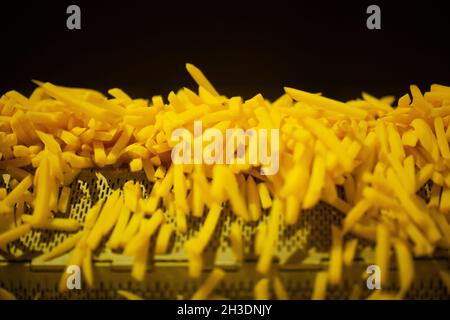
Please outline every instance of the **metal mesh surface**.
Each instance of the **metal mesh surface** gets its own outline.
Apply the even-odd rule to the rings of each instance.
[[[244,224],[243,229],[246,257],[244,262],[237,262],[232,253],[228,237],[231,223],[235,218],[226,208],[205,253],[205,269],[202,278],[195,280],[188,277],[187,268],[187,258],[183,249],[183,243],[198,231],[204,219],[188,217],[188,233],[184,235],[175,233],[167,254],[159,255],[150,254],[148,271],[145,281],[141,283],[134,281],[130,274],[132,259],[102,246],[94,259],[95,286],[91,289],[73,290],[64,294],[58,293],[57,286],[67,260],[68,254],[48,262],[31,261],[33,257],[49,251],[71,234],[62,232],[35,230],[18,240],[9,244],[6,252],[0,253],[0,286],[14,293],[18,298],[27,299],[43,298],[47,299],[68,298],[111,299],[118,298],[116,290],[125,289],[150,299],[170,299],[190,297],[204,277],[214,266],[219,266],[227,270],[227,275],[216,291],[221,296],[234,299],[249,299],[253,297],[253,286],[261,277],[255,270],[256,257],[253,252],[255,235],[258,223],[267,219],[267,211],[259,222]],[[310,299],[316,273],[327,268],[331,241],[330,228],[332,224],[338,224],[344,215],[325,203],[321,203],[313,209],[303,211],[297,225],[285,227],[280,224],[280,240],[277,247],[273,269],[271,275],[279,275],[292,299]],[[93,170],[84,170],[72,184],[68,213],[57,217],[69,217],[83,222],[86,212],[98,199],[108,196],[113,190],[122,186],[128,180],[139,181],[143,188],[143,196],[147,197],[152,186],[143,173],[131,173],[125,170],[110,170],[98,172]],[[438,250],[432,258],[417,260],[415,282],[407,297],[415,299],[445,299],[449,298],[445,287],[438,274],[439,269],[450,269],[448,252]],[[337,299],[346,299],[350,297],[366,297],[372,292],[365,287],[365,267],[373,262],[373,251],[368,243],[359,241],[354,267],[345,269],[343,285],[328,290],[328,298]],[[391,289],[397,289],[395,264],[393,262]],[[429,197],[429,185],[420,192],[423,198]],[[165,220],[175,224],[173,217],[167,216]]]

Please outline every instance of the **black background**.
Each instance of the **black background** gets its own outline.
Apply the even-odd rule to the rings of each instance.
[[[234,305],[243,304],[272,304],[271,314],[263,317],[256,315],[222,315],[218,313],[211,313],[207,319],[246,319],[276,319],[307,318],[313,315],[319,319],[327,317],[338,318],[345,315],[345,319],[385,319],[391,318],[396,319],[408,319],[416,317],[420,319],[425,319],[430,316],[430,310],[437,315],[445,315],[448,310],[448,301],[442,300],[424,300],[382,301],[352,300],[340,301],[336,300],[318,301],[299,300],[295,301],[244,301],[240,300],[228,301],[207,301],[147,300],[143,301],[107,300],[54,300],[50,301],[25,300],[21,301],[0,301],[1,310],[6,314],[13,314],[22,319],[44,314],[47,319],[61,319],[61,315],[70,319],[107,319],[109,315],[114,318],[127,319],[139,317],[146,319],[160,318],[169,319],[206,319],[198,316],[177,316],[178,307],[183,307],[185,303],[189,306],[206,306],[221,310],[221,304],[228,304]]]
[[[67,86],[91,87],[102,91],[118,86],[135,97],[150,97],[155,94],[166,94],[183,86],[196,88],[184,68],[185,61],[193,63],[202,69],[220,92],[226,95],[243,95],[246,99],[259,92],[272,99],[281,95],[283,86],[291,86],[345,100],[359,96],[363,90],[378,96],[392,94],[398,97],[406,92],[410,84],[418,84],[423,90],[433,83],[450,84],[450,20],[449,1],[287,1],[253,2],[143,1],[73,1],[14,1],[8,4],[1,2],[0,35],[0,93],[13,89],[29,94],[34,86],[30,80],[37,79]],[[382,30],[367,30],[366,25],[366,7],[374,3],[381,7]],[[66,7],[74,3],[81,7],[81,30],[67,30],[66,25]]]

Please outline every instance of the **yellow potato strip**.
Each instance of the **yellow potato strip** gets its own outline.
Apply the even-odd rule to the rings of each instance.
[[[254,294],[255,300],[268,300],[270,299],[269,294],[269,281],[267,278],[263,278],[256,283],[254,289]]]
[[[118,290],[117,293],[121,296],[122,296],[128,300],[143,300],[143,298],[135,294],[125,290]]]
[[[20,201],[25,192],[31,187],[32,183],[32,177],[33,176],[29,175],[21,181],[11,192],[7,194],[7,195],[0,203],[0,207],[5,207],[9,208],[13,206],[15,204]]]
[[[73,249],[79,241],[84,234],[82,230],[74,235],[69,237],[55,247],[50,251],[41,255],[36,258],[38,260],[47,261],[59,256]]]
[[[313,292],[312,295],[311,299],[314,300],[323,300],[326,298],[326,294],[327,286],[328,276],[327,272],[318,272],[315,279]]]
[[[325,164],[323,159],[319,154],[315,158],[313,166],[312,171],[310,182],[304,198],[303,204],[303,208],[306,209],[313,207],[320,199],[322,189],[324,185],[325,173]]]
[[[217,96],[219,96],[218,92],[215,89],[208,80],[200,69],[191,64],[187,63],[186,66],[187,71],[188,71],[192,78],[196,81],[199,86],[204,88],[209,91],[212,95]]]
[[[110,195],[106,201],[90,234],[86,241],[88,246],[91,250],[95,250],[98,246],[102,238],[110,229],[114,224],[117,218],[121,208],[117,206],[119,200],[121,200],[120,195],[120,191],[121,190],[117,189]]]
[[[74,232],[78,231],[81,227],[81,225],[77,220],[66,218],[54,218],[32,227],[34,228],[52,230],[62,231],[69,232]],[[22,221],[25,223],[29,223],[31,224],[33,217],[30,215],[22,215]]]
[[[443,121],[441,117],[436,117],[434,120],[434,124],[437,140],[438,145],[442,156],[445,159],[450,160],[450,151],[447,139],[445,132],[444,125]]]
[[[288,300],[289,298],[288,294],[279,276],[275,276],[273,282],[274,291],[276,296],[278,300]]]
[[[383,287],[388,284],[389,274],[389,269],[390,247],[390,236],[389,231],[386,226],[382,224],[378,224],[377,229],[377,243],[375,251],[375,263],[380,269],[381,275],[380,273],[381,286]]]
[[[172,225],[168,223],[164,223],[161,227],[156,240],[155,249],[155,254],[165,254],[168,250],[170,240],[174,230],[173,229]]]
[[[58,210],[63,213],[66,213],[67,211],[70,198],[70,194],[71,190],[69,187],[63,187],[61,190],[58,202]]]
[[[202,300],[206,299],[210,295],[217,285],[225,276],[225,272],[219,268],[215,268],[208,276],[205,281],[198,289],[194,294],[191,299],[194,300]]]
[[[94,284],[94,278],[92,262],[92,251],[88,249],[86,249],[86,251],[81,263],[82,265],[83,275],[87,285],[90,288],[92,288]]]
[[[265,223],[263,223],[259,225],[255,236],[254,247],[254,251],[257,256],[259,256],[261,253],[263,249],[264,245],[264,240],[266,239],[267,235],[267,227]]]
[[[242,261],[244,256],[244,247],[242,231],[240,226],[239,223],[235,222],[231,225],[230,232],[230,237],[231,247],[235,256],[238,261]]]
[[[7,231],[0,234],[0,247],[2,247],[10,242],[14,241],[18,239],[22,236],[29,232],[31,230],[31,226],[28,224],[23,224],[23,225],[13,228]]]
[[[344,264],[346,267],[350,267],[352,266],[356,251],[358,243],[358,239],[353,239],[346,242],[343,253],[343,260]]]
[[[268,227],[267,237],[264,242],[263,250],[260,254],[256,267],[257,271],[263,274],[267,274],[269,270],[278,239],[278,232],[280,216],[283,209],[283,204],[281,200],[277,198],[275,198],[271,209],[269,222]]]
[[[290,96],[297,101],[305,102],[317,106],[322,107],[329,110],[336,112],[345,114],[351,117],[358,119],[364,119],[367,115],[367,111],[363,110],[352,107],[344,103],[331,99],[322,96],[291,88],[285,87],[285,92]]]
[[[258,191],[260,202],[261,200],[261,206],[263,209],[267,209],[271,207],[272,205],[272,200],[268,189],[266,183],[260,183],[258,184],[257,185]]]
[[[330,259],[328,273],[328,280],[330,284],[335,285],[340,284],[342,277],[343,257],[343,253],[342,242],[343,244],[342,236],[342,232],[336,226],[332,226],[332,245],[330,255]]]
[[[116,249],[119,247],[121,238],[124,232],[129,221],[131,215],[131,211],[129,210],[127,206],[122,206],[120,214],[117,222],[107,244],[108,247],[112,249]]]
[[[10,292],[3,288],[0,288],[0,300],[16,300],[16,298],[14,294]]]
[[[196,237],[197,247],[196,245],[195,251],[199,254],[204,250],[212,236],[214,232],[220,216],[222,208],[219,204],[213,204],[210,209],[206,218],[205,222],[202,227],[198,233]]]
[[[362,199],[349,211],[343,222],[343,232],[344,234],[350,230],[358,221],[371,206],[370,202],[364,199]]]
[[[412,283],[414,276],[414,266],[412,257],[408,247],[406,243],[399,240],[394,242],[394,247],[397,257],[398,271],[400,282],[400,295],[404,295],[410,287]]]

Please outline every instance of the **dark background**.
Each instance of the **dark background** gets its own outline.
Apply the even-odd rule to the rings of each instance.
[[[149,97],[155,94],[166,94],[183,86],[196,87],[183,67],[185,62],[192,62],[202,69],[220,92],[226,95],[243,95],[246,99],[259,92],[272,99],[281,95],[283,86],[291,86],[345,100],[359,96],[363,90],[378,96],[392,94],[398,97],[406,92],[410,84],[418,84],[424,91],[433,83],[450,84],[450,20],[449,1],[298,1],[244,2],[150,1],[35,1],[16,1],[7,5],[3,0],[0,5],[0,93],[15,89],[27,94],[35,87],[30,80],[37,79],[67,86],[91,87],[102,91],[118,86],[135,97]],[[366,7],[374,3],[381,7],[382,30],[371,30],[366,29]],[[81,30],[67,30],[66,25],[66,7],[72,3],[81,6]]]

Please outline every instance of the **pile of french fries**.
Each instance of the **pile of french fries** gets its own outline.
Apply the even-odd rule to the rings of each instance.
[[[59,230],[73,234],[55,248],[37,258],[47,261],[70,251],[69,265],[80,265],[87,285],[94,286],[93,255],[104,240],[109,248],[134,257],[132,276],[141,282],[145,279],[150,240],[156,234],[156,253],[168,253],[170,240],[174,233],[187,233],[187,219],[207,218],[199,231],[185,242],[184,249],[189,259],[189,275],[195,279],[202,274],[204,252],[224,211],[223,206],[227,201],[238,220],[231,226],[230,243],[237,260],[245,259],[241,224],[259,222],[254,251],[259,257],[256,268],[261,277],[255,288],[255,298],[270,298],[269,289],[273,285],[276,297],[285,300],[288,296],[280,278],[269,276],[279,237],[279,224],[293,225],[298,223],[304,209],[314,208],[320,200],[329,204],[345,214],[341,223],[332,227],[332,244],[328,270],[318,273],[312,299],[326,299],[327,288],[342,284],[344,267],[350,267],[358,247],[358,238],[375,243],[375,263],[380,267],[382,287],[388,283],[392,255],[397,258],[400,286],[398,292],[379,291],[372,297],[403,298],[411,287],[414,277],[414,257],[432,256],[437,248],[450,249],[450,87],[435,84],[424,94],[415,85],[395,103],[394,97],[375,98],[363,92],[362,99],[343,102],[291,88],[285,88],[285,94],[272,103],[259,94],[248,100],[220,95],[199,69],[187,63],[187,69],[198,85],[197,93],[185,87],[169,94],[166,102],[160,95],[149,100],[132,98],[118,88],[107,91],[111,98],[91,89],[69,88],[36,81],[37,87],[29,98],[15,91],[9,91],[0,98],[0,168],[11,177],[0,190],[0,248],[8,251],[8,245],[35,229]],[[204,126],[225,132],[226,128],[259,129],[279,129],[280,169],[275,175],[260,175],[261,164],[175,164],[169,160],[174,143],[171,138],[174,129],[185,128],[193,134],[193,122],[200,119]],[[124,167],[133,172],[143,171],[154,188],[144,195],[140,183],[131,181],[91,206],[83,224],[60,215],[69,211],[70,185],[83,168]],[[226,275],[222,270],[215,268],[193,297],[200,300],[210,297],[215,287]],[[432,181],[431,198],[428,202],[416,194],[428,181]],[[441,270],[442,279],[449,285],[449,270]],[[66,272],[61,279],[60,290],[65,290]],[[344,197],[338,196],[337,187],[344,188]],[[167,217],[174,217],[175,225],[168,223]],[[348,234],[354,234],[352,239],[343,238]]]

